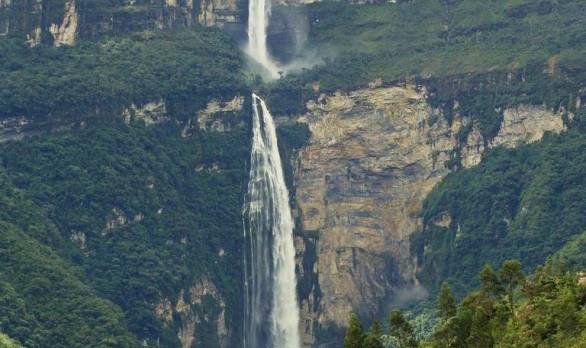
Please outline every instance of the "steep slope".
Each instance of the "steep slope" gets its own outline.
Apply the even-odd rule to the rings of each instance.
[[[150,344],[157,342],[163,346],[231,346],[238,337],[235,332],[240,324],[241,289],[241,184],[244,180],[245,168],[241,160],[247,154],[247,137],[244,127],[237,127],[231,132],[205,134],[194,128],[185,139],[180,136],[182,129],[172,124],[149,129],[137,123],[129,127],[120,120],[115,124],[107,123],[70,134],[63,134],[7,144],[2,147],[2,163],[8,177],[34,205],[43,208],[59,243],[45,242],[65,258],[64,267],[73,264],[82,271],[79,276],[87,290],[118,305],[123,310],[116,313],[132,333]],[[2,268],[2,277],[17,278],[21,282],[13,285],[18,296],[23,296],[22,290],[34,286],[34,278],[26,277],[20,259],[8,258]],[[75,313],[82,309],[65,294],[70,292],[65,287],[60,297],[64,303],[54,303],[55,310],[61,311],[71,306],[68,312]],[[47,249],[21,232],[9,230],[4,238],[24,238],[30,252]],[[62,341],[7,331],[10,336],[26,341],[35,337],[41,346],[48,346]],[[38,230],[42,225],[26,233],[45,241],[49,236]],[[53,269],[52,264],[33,257],[28,263]],[[29,325],[40,330],[47,317]],[[32,305],[36,313],[48,313],[42,305]],[[10,255],[21,255],[15,251],[17,246],[9,246]],[[69,346],[85,346],[77,340]],[[64,317],[65,322],[77,322]]]
[[[573,237],[559,250],[553,255],[552,260],[553,263],[562,265],[568,269],[575,271],[580,271],[586,269],[586,255],[583,253],[586,248],[586,231]]]
[[[0,162],[7,184],[24,197],[0,212],[12,248],[28,246],[52,261],[41,271],[69,281],[66,292],[86,294],[113,313],[112,331],[116,339],[168,347],[237,347],[241,322],[241,198],[248,147],[249,89],[262,89],[279,124],[281,154],[290,164],[285,170],[297,216],[298,287],[303,309],[302,329],[306,345],[336,346],[350,310],[369,320],[386,314],[387,308],[424,295],[420,282],[430,290],[450,276],[461,291],[468,289],[483,262],[496,263],[505,257],[520,256],[530,268],[552,253],[579,268],[583,231],[580,168],[569,155],[580,157],[582,134],[574,130],[557,138],[546,133],[563,133],[586,124],[585,4],[576,0],[414,1],[355,6],[333,1],[282,10],[300,20],[273,25],[277,35],[306,38],[318,57],[331,55],[324,64],[267,85],[243,73],[244,62],[234,42],[218,30],[198,27],[195,22],[229,28],[245,14],[246,3],[230,0],[194,1],[50,0],[25,2],[0,0],[0,142],[27,139],[0,145]],[[28,332],[5,332],[13,339],[53,344],[43,331],[48,319],[27,322]],[[46,311],[17,287],[32,287],[27,278],[14,286],[16,272],[9,277],[12,296],[32,305],[31,310]],[[83,302],[67,301],[54,305],[77,314]],[[6,258],[6,269],[17,270],[20,260]],[[461,258],[467,271],[458,274],[453,264]],[[563,200],[545,186],[551,183],[564,194]],[[94,344],[74,335],[69,344]],[[542,140],[546,141],[518,149],[504,149]],[[42,336],[30,336],[31,330],[42,330]]]
[[[107,344],[125,347],[139,347],[139,341],[127,329],[121,309],[108,301],[103,299],[93,290],[82,282],[83,276],[79,269],[72,267],[58,254],[31,236],[35,236],[54,246],[60,245],[63,253],[69,252],[56,233],[56,228],[46,217],[42,210],[27,199],[23,192],[13,187],[2,170],[0,174],[0,205],[2,209],[0,220],[0,246],[1,252],[0,263],[0,330],[28,347],[43,347],[48,345],[58,347],[97,347]]]
[[[449,281],[459,292],[475,284],[477,272],[486,264],[499,265],[504,259],[519,258],[529,271],[586,229],[586,201],[583,193],[586,188],[583,174],[586,139],[583,133],[573,132],[557,137],[552,136],[539,143],[514,150],[501,149],[494,151],[477,167],[455,173],[444,180],[426,199],[423,209],[424,228],[415,238],[414,247],[422,268],[419,273],[425,284],[435,288],[441,281]],[[568,243],[567,252],[574,248]]]
[[[515,146],[519,143],[537,141],[548,131],[558,133],[565,130],[563,115],[540,108],[513,107],[504,111],[504,118],[497,134],[492,140],[485,141],[481,136],[460,136],[469,133],[477,119],[455,113],[449,122],[442,110],[431,108],[424,88],[394,87],[366,89],[324,96],[308,104],[309,112],[299,119],[309,124],[311,137],[307,146],[301,149],[296,166],[296,193],[303,236],[315,250],[314,262],[305,266],[305,275],[315,273],[315,282],[305,292],[302,302],[306,315],[304,325],[309,341],[335,327],[344,325],[349,312],[355,311],[368,318],[384,315],[389,304],[406,288],[414,299],[425,295],[416,278],[416,259],[410,251],[410,236],[422,226],[420,214],[424,200],[434,187],[452,170],[463,164],[452,164],[459,161],[473,165],[477,164],[483,151],[499,145]]]
[[[78,1],[79,28],[75,47],[27,47],[15,31],[0,40],[0,75],[3,81],[0,93],[0,142],[4,142],[2,161],[6,184],[15,186],[23,199],[11,202],[0,215],[33,250],[45,250],[60,261],[46,263],[45,273],[56,273],[55,278],[68,279],[62,268],[75,270],[75,285],[92,294],[91,300],[110,304],[116,312],[111,322],[111,344],[117,346],[143,344],[170,347],[184,346],[224,347],[237,345],[241,316],[241,184],[244,180],[247,145],[244,98],[239,95],[245,90],[241,55],[227,36],[215,29],[196,28],[173,31],[141,31],[93,42],[84,41],[83,26],[101,11],[116,18],[129,14],[128,29],[110,28],[112,33],[149,29],[151,24],[133,26],[133,20],[150,11],[158,11],[156,4],[134,4],[119,12],[114,3]],[[46,330],[50,317],[34,318],[26,322],[27,330],[5,332],[27,346],[99,346],[107,343],[94,343],[103,333],[98,330],[83,342],[84,329],[75,330],[75,325],[94,325],[74,316],[93,306],[76,299],[81,290],[63,285],[60,302],[53,302],[54,310],[71,312],[60,325]],[[22,17],[24,26],[38,16],[47,21],[55,2],[45,1],[30,14],[25,7],[31,4],[2,2],[0,20]],[[13,295],[22,299],[31,279],[23,278],[13,288]],[[7,259],[1,274],[19,270],[20,259]],[[48,336],[60,334],[63,324],[81,335],[67,339]],[[35,314],[52,313],[40,303],[26,303]],[[165,6],[177,10],[186,4],[166,2]],[[40,135],[21,144],[9,142]],[[0,322],[15,319],[4,312]]]
[[[33,47],[42,44],[56,46],[71,46],[85,40],[95,40],[108,36],[147,30],[156,30],[194,27],[198,25],[223,27],[232,31],[240,31],[243,23],[242,10],[246,8],[246,4],[236,0],[205,0],[198,2],[191,0],[42,0],[21,1],[2,0],[0,4],[0,36],[13,36]]]
[[[307,345],[336,346],[341,336],[336,327],[345,325],[349,311],[357,312],[367,319],[386,315],[388,308],[425,295],[418,283],[420,277],[428,287],[427,269],[415,272],[422,256],[410,248],[410,236],[423,228],[422,205],[427,195],[450,172],[478,165],[485,154],[500,146],[514,147],[526,142],[538,141],[549,131],[558,132],[580,125],[586,93],[586,70],[583,63],[584,35],[586,6],[577,1],[486,1],[402,1],[396,4],[354,6],[328,2],[312,4],[306,8],[310,26],[308,44],[326,57],[325,64],[286,77],[267,89],[273,111],[308,123],[312,134],[308,145],[302,149],[296,163],[296,196],[299,208],[299,259],[304,315],[303,328]],[[532,264],[539,263],[562,246],[561,242],[549,250],[539,250]],[[525,235],[520,238],[540,249],[540,245]],[[444,225],[452,223],[447,215],[445,221],[437,217],[437,224]]]
[[[419,0],[390,4],[355,6],[332,2],[315,3],[308,8],[310,23],[309,44],[325,51],[324,47],[335,53],[328,65],[308,72],[306,76],[314,81],[320,81],[322,89],[328,90],[358,86],[365,86],[376,78],[382,78],[384,82],[401,79],[438,77],[470,73],[477,74],[498,70],[511,71],[549,60],[554,66],[565,61],[578,60],[584,53],[585,22],[586,4],[580,1],[568,0],[556,1],[510,0],[484,1],[453,1]]]
[[[231,99],[243,89],[242,58],[230,39],[217,30],[200,28],[192,30],[152,33],[144,32],[86,44],[71,48],[54,48],[40,47],[32,50],[12,39],[0,40],[0,78],[3,82],[0,88],[0,128],[1,140],[20,138],[27,133],[37,133],[44,128],[70,128],[96,119],[119,118],[126,108],[142,108],[145,104],[156,103],[163,112],[154,113],[153,117],[171,117],[182,120],[192,117],[212,99]],[[162,121],[154,118],[153,123]]]

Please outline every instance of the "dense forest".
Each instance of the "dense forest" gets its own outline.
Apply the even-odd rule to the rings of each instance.
[[[443,282],[437,301],[435,311],[439,319],[438,323],[422,337],[417,336],[413,326],[405,317],[400,310],[394,310],[390,313],[385,333],[376,320],[366,333],[356,315],[351,317],[344,342],[344,348],[372,348],[395,347],[399,348],[436,347],[583,347],[586,341],[586,275],[582,272],[570,272],[562,262],[550,260],[544,266],[540,266],[531,275],[525,276],[520,262],[516,260],[505,260],[497,273],[489,264],[478,275],[480,287],[466,294],[459,303],[452,293],[448,283]]]
[[[137,346],[136,336],[176,344],[177,338],[165,324],[154,315],[153,308],[163,297],[177,300],[180,291],[203,275],[211,277],[227,298],[228,320],[239,320],[240,306],[237,294],[241,285],[239,264],[241,231],[240,194],[245,168],[241,162],[247,151],[246,129],[219,135],[201,135],[185,138],[178,137],[179,130],[174,126],[149,128],[138,125],[130,126],[121,124],[89,128],[76,134],[38,138],[22,143],[12,143],[2,146],[3,180],[2,211],[3,232],[2,236],[3,250],[12,250],[0,259],[6,272],[2,272],[2,303],[11,303],[10,307],[3,307],[2,332],[30,347],[47,347],[101,346],[106,341],[111,346]]]
[[[348,328],[315,330],[316,346],[323,335],[346,347],[586,347],[586,67],[586,2],[578,0],[425,0],[385,2],[323,1],[294,8],[307,19],[307,40],[298,55],[306,67],[287,73],[276,81],[263,81],[252,68],[238,41],[219,28],[197,25],[157,26],[146,22],[162,6],[155,1],[77,0],[83,21],[93,17],[129,24],[99,35],[84,31],[75,45],[55,47],[48,41],[31,48],[26,33],[0,32],[0,260],[0,347],[220,347],[239,347],[243,306],[242,211],[250,146],[250,92],[261,93],[278,121],[279,144],[292,205],[296,209],[297,152],[311,141],[311,128],[299,121],[308,111],[307,102],[319,102],[324,94],[390,86],[415,86],[422,91],[431,110],[450,124],[458,118],[468,120],[456,136],[458,144],[446,165],[452,171],[427,197],[419,213],[423,225],[409,240],[417,282],[427,289],[428,299],[390,309],[386,318],[349,317]],[[497,147],[485,153],[479,166],[463,169],[461,147],[472,130],[478,129],[487,145],[499,133],[505,108],[530,104],[561,115],[565,123],[562,134],[546,134],[541,141],[512,148]],[[220,113],[221,132],[197,125],[200,113],[213,101],[222,107],[235,97],[243,100],[241,109]],[[164,106],[163,119],[156,122],[123,116],[152,103]],[[12,12],[0,12],[0,26],[9,15],[29,26],[24,8],[33,2],[15,0]],[[19,141],[1,137],[12,123],[36,128]],[[305,273],[299,282],[300,292],[319,291],[318,274]],[[42,21],[61,20],[65,0],[46,0],[51,10]],[[190,321],[197,322],[193,342],[182,343],[180,335]],[[320,245],[307,246],[302,265],[313,272],[311,261]],[[306,306],[319,312],[318,299]],[[12,2],[0,0],[0,8]]]
[[[568,243],[567,253],[572,251],[569,243],[577,243],[586,231],[586,201],[583,193],[586,188],[585,169],[586,137],[582,131],[574,130],[563,135],[546,137],[543,141],[514,149],[496,149],[486,156],[480,166],[456,172],[449,176],[428,196],[423,209],[424,229],[413,237],[413,246],[422,266],[420,278],[426,285],[437,288],[444,281],[450,282],[457,294],[467,290],[472,285],[477,285],[475,273],[487,263],[497,267],[504,259],[519,258],[527,270],[531,270]],[[443,216],[450,216],[451,222],[446,228],[433,223]],[[571,264],[577,271],[586,264]],[[581,253],[576,250],[572,256],[576,257]]]
[[[39,118],[55,118],[62,117],[85,119],[95,116],[114,116],[131,104],[139,105],[158,100],[164,100],[169,112],[178,119],[187,119],[193,112],[203,108],[211,98],[230,97],[244,89],[243,60],[233,42],[217,29],[196,28],[169,32],[147,31],[116,37],[106,38],[97,42],[83,42],[76,46],[56,48],[41,46],[32,49],[17,38],[0,39],[0,78],[3,82],[0,86],[0,117],[23,115]]]
[[[304,107],[303,101],[313,96],[312,83],[318,83],[320,93],[338,90],[348,90],[366,86],[375,79],[381,79],[383,84],[392,84],[398,81],[423,83],[427,80],[445,80],[442,93],[448,94],[463,81],[473,81],[487,74],[499,76],[518,75],[525,83],[525,78],[541,80],[543,74],[583,84],[584,78],[583,58],[586,51],[586,5],[580,1],[566,0],[551,1],[515,0],[484,1],[439,0],[400,1],[395,5],[356,6],[332,1],[319,2],[309,5],[307,10],[311,25],[308,43],[326,63],[285,77],[274,86],[274,108],[280,112],[296,112]],[[502,87],[507,84],[501,82],[494,99],[516,99],[525,93],[558,96],[556,88],[533,87],[533,83],[518,84],[523,90],[509,96]],[[486,95],[484,108],[496,102]],[[283,103],[277,102],[284,96]]]

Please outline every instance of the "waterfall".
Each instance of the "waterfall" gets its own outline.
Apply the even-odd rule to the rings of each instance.
[[[247,195],[243,211],[245,226],[244,234],[247,245],[245,256],[245,301],[244,348],[299,348],[300,341],[298,329],[299,319],[299,310],[296,293],[295,252],[293,237],[293,221],[290,210],[288,190],[285,183],[281,161],[278,149],[276,132],[273,119],[262,99],[253,93],[253,119],[249,182]]]
[[[247,50],[249,55],[264,67],[269,73],[272,78],[279,78],[279,72],[277,67],[271,58],[267,48],[267,29],[271,12],[271,0],[249,0],[248,36],[248,45]]]

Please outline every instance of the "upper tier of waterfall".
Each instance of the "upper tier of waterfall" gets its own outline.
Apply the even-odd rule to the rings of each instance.
[[[249,0],[249,7],[248,30],[248,40],[247,53],[267,70],[271,78],[279,78],[279,69],[271,58],[267,48],[267,29],[269,22],[271,11],[271,4],[270,0]]]

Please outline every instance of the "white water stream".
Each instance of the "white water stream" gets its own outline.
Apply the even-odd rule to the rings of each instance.
[[[247,198],[244,207],[245,237],[248,247],[245,257],[245,303],[244,348],[299,348],[300,342],[298,329],[299,321],[299,310],[296,291],[295,256],[293,236],[294,225],[289,204],[289,196],[285,181],[277,143],[277,137],[273,119],[262,99],[253,93],[252,144]]]
[[[267,29],[271,13],[271,0],[249,0],[248,36],[248,42],[247,53],[267,70],[271,78],[279,78],[279,69],[271,58],[267,48]]]

